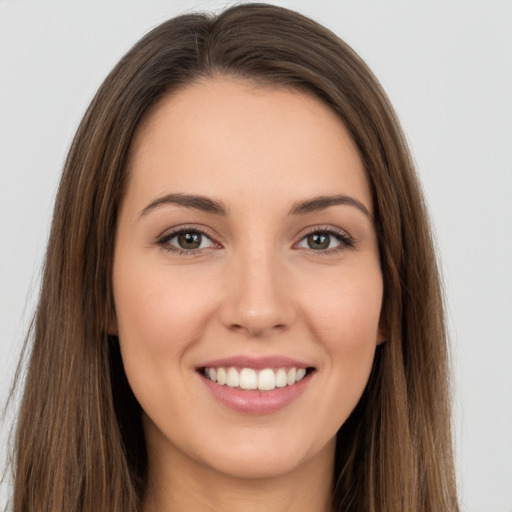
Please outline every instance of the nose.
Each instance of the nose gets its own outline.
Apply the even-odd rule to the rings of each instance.
[[[265,337],[279,331],[283,331],[290,327],[295,318],[295,310],[292,299],[292,287],[282,263],[270,250],[263,250],[256,253],[248,251],[233,257],[226,269],[225,290],[224,299],[220,308],[220,318],[225,327],[232,331],[237,331],[250,337]]]

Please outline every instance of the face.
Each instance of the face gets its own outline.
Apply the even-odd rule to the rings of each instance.
[[[317,460],[332,461],[336,433],[356,405],[367,383],[377,344],[382,340],[379,325],[383,288],[370,191],[362,161],[347,129],[331,110],[315,98],[299,92],[273,88],[260,88],[247,82],[218,78],[201,81],[162,100],[140,127],[133,144],[127,190],[119,212],[113,272],[116,324],[126,376],[141,407],[150,463],[175,459],[223,474],[247,478],[286,474]]]

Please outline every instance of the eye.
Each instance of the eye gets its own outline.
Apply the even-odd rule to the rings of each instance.
[[[217,246],[206,233],[196,229],[180,229],[180,230],[167,233],[157,240],[157,245],[162,246],[166,251],[181,253],[179,254],[196,252],[205,249]]]
[[[301,239],[297,246],[301,248],[309,249],[314,251],[335,252],[348,248],[353,247],[354,242],[350,236],[341,230],[339,231],[331,228],[329,229],[325,229],[313,231],[309,233]]]

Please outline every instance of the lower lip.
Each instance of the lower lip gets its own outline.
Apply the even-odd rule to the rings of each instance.
[[[218,401],[233,410],[240,413],[259,415],[270,414],[274,413],[283,409],[299,398],[308,386],[313,372],[307,374],[302,380],[292,385],[268,391],[248,390],[243,390],[216,383],[202,375],[198,374],[208,389]]]

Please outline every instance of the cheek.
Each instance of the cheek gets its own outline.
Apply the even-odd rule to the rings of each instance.
[[[199,275],[191,279],[190,273],[178,272],[169,267],[146,265],[119,259],[114,270],[114,292],[119,340],[125,373],[132,389],[140,404],[150,417],[159,417],[166,414],[166,407],[170,410],[182,409],[187,406],[178,395],[168,392],[187,382],[190,377],[190,369],[187,365],[187,354],[201,338],[212,314],[211,288],[208,286],[208,293],[202,293],[194,283],[205,281]]]
[[[189,274],[176,272],[171,273],[169,268],[118,265],[114,278],[114,293],[117,317],[118,334],[124,369],[131,388],[141,406],[151,418],[160,418],[164,425],[174,423],[171,410],[187,410],[188,405],[184,393],[171,393],[172,389],[182,389],[190,384],[191,375],[189,365],[187,367],[187,355],[200,340],[211,315],[211,296],[190,285]]]
[[[343,423],[357,403],[367,383],[370,374],[379,337],[379,323],[383,289],[380,268],[376,266],[363,274],[353,275],[347,274],[332,284],[325,293],[316,293],[311,297],[309,314],[303,316],[309,319],[309,329],[315,334],[315,338],[325,351],[326,355],[324,372],[320,372],[319,376],[325,375],[324,389],[331,391],[324,393],[324,408],[339,411],[338,422]]]
[[[364,275],[347,273],[331,280],[328,286],[321,290],[310,287],[308,306],[309,311],[304,313],[304,317],[310,321],[310,329],[314,331],[333,357],[340,353],[357,353],[367,345],[375,345],[378,337],[380,315],[381,311],[383,290],[382,277],[379,267],[369,268]]]
[[[209,308],[212,302],[208,297],[195,283],[202,283],[201,277],[193,278],[188,274],[150,267],[144,269],[140,267],[131,271],[129,266],[121,266],[114,278],[114,290],[119,336],[123,344],[140,353],[149,356],[160,356],[164,354],[178,353],[200,336],[204,324],[211,314]]]

